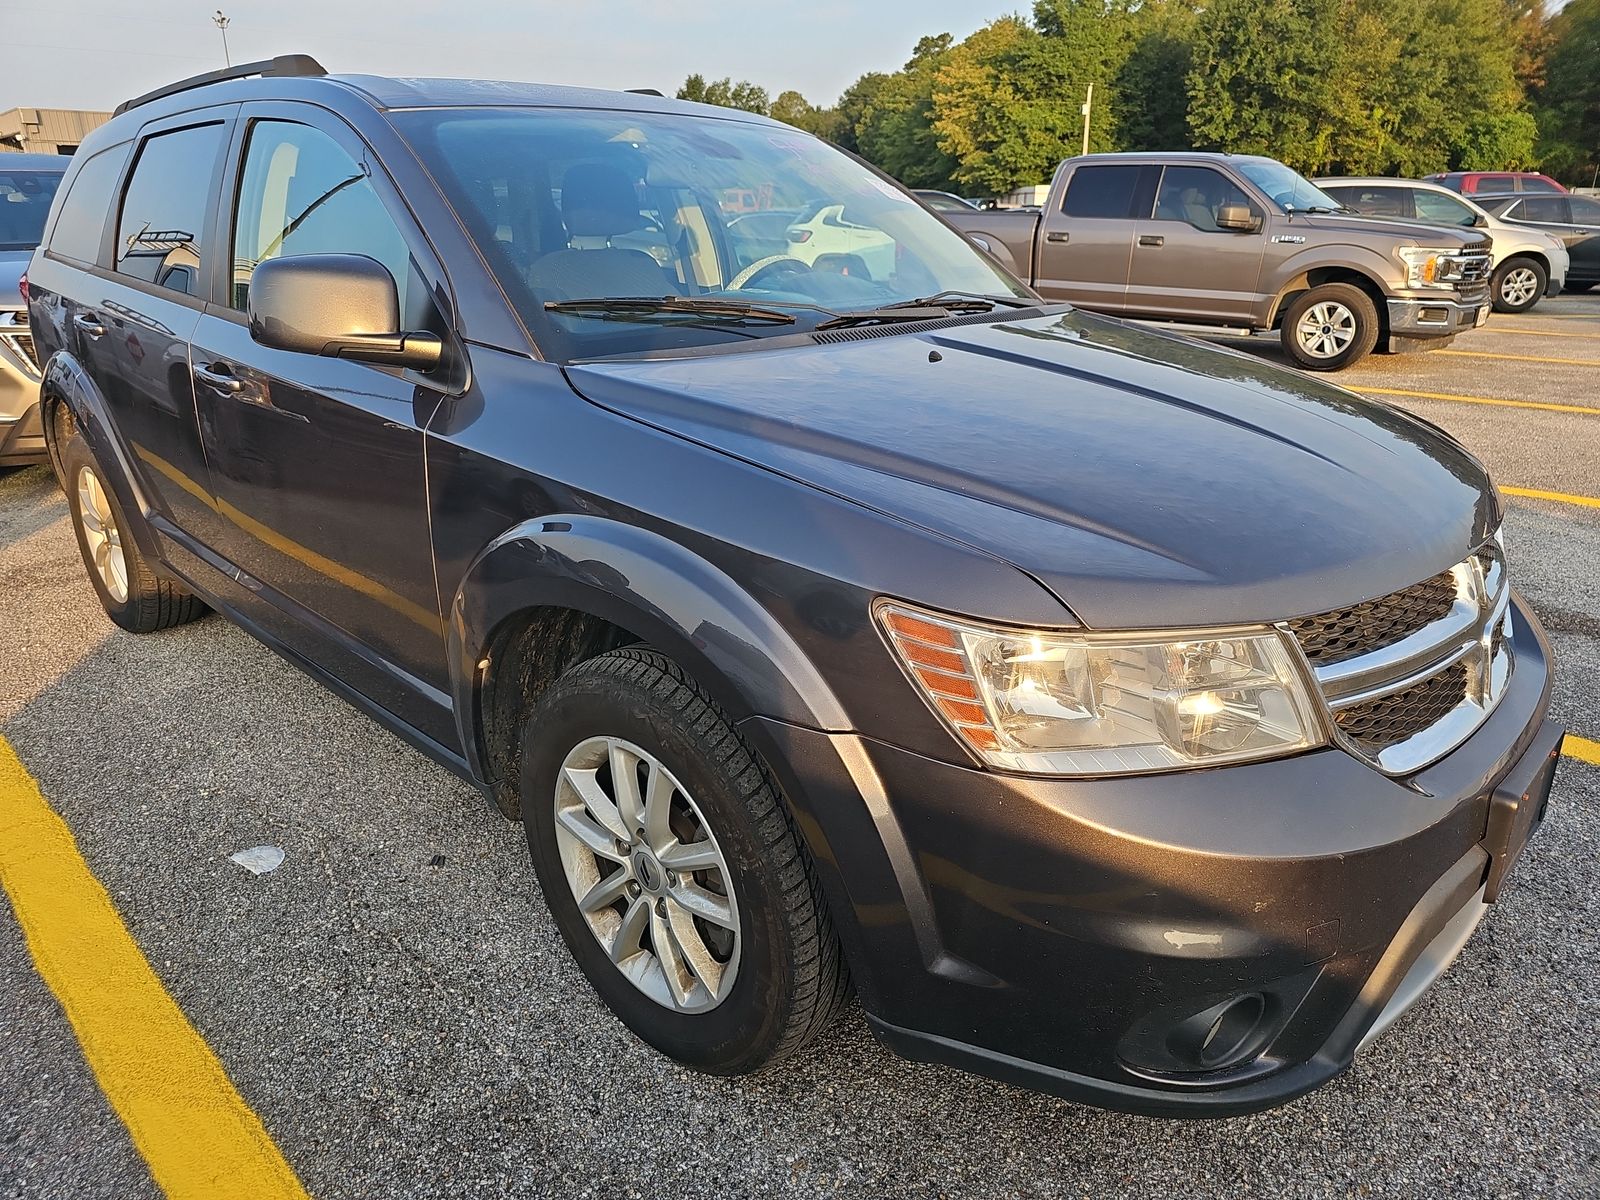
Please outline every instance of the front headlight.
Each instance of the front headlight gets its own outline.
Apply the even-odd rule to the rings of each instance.
[[[1421,247],[1401,247],[1398,252],[1401,260],[1406,266],[1408,287],[1452,289],[1462,277],[1464,265],[1451,251]]]
[[[1279,632],[1267,629],[1221,633],[1115,635],[1022,631],[979,625],[892,603],[881,603],[876,611],[890,643],[922,695],[951,729],[989,765],[1005,770],[1054,775],[1111,775],[1210,766],[1285,755],[1321,744],[1325,739],[1296,656]]]

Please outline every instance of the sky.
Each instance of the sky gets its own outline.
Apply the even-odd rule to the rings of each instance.
[[[619,88],[653,87],[671,95],[689,73],[750,79],[775,94],[794,87],[814,103],[827,104],[864,71],[897,68],[921,36],[949,31],[959,38],[1000,15],[1030,7],[1025,0],[899,0],[711,3],[704,0],[519,0],[220,0],[230,21],[226,37],[234,64],[294,52],[309,53],[331,72],[486,78]],[[102,109],[172,80],[223,66],[222,37],[211,19],[217,0],[0,0],[0,112],[15,107]]]

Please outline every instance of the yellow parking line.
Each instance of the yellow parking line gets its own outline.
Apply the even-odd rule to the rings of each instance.
[[[1564,338],[1594,339],[1600,339],[1600,328],[1595,333],[1564,331],[1554,331],[1517,327],[1513,327],[1497,324],[1489,331],[1494,333],[1509,336],[1540,336]]]
[[[1434,352],[1442,355],[1461,356],[1488,359],[1560,365],[1575,365],[1593,367],[1600,367],[1600,359],[1579,359],[1557,358],[1466,350],[1442,349]]]
[[[1596,498],[1544,490],[1502,486],[1499,490],[1508,495],[1551,501],[1595,508],[1600,508],[1600,498]]]
[[[1592,765],[1600,765],[1600,743],[1568,733],[1564,741],[1563,753],[1567,756]]]
[[[1408,397],[1435,400],[1583,414],[1600,416],[1600,407],[1590,407],[1552,402],[1526,401],[1411,390],[1370,387],[1360,387],[1356,389],[1369,395]]]
[[[214,1054],[173,1001],[141,953],[107,895],[78,852],[70,829],[52,810],[8,742],[0,736],[0,876],[37,969],[63,1008],[95,1077],[168,1200],[306,1200],[306,1192],[257,1117],[238,1094]]]

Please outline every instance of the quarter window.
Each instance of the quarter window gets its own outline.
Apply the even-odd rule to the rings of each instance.
[[[423,328],[410,302],[427,300],[405,238],[372,186],[367,168],[351,156],[330,136],[312,127],[284,121],[260,121],[251,130],[241,181],[235,226],[231,300],[234,309],[247,310],[250,279],[258,263],[280,257],[325,253],[364,254],[389,269],[400,292],[400,311],[407,328]]]
[[[218,123],[158,134],[143,143],[124,195],[118,228],[115,268],[118,273],[187,295],[199,294],[203,255],[202,241],[207,207],[214,193],[213,173],[226,128]]]
[[[1069,216],[1085,218],[1131,219],[1134,197],[1142,168],[1137,165],[1094,165],[1078,167],[1073,171],[1063,202],[1063,212]]]
[[[85,161],[77,173],[64,201],[52,232],[49,248],[52,253],[86,264],[98,264],[109,211],[113,208],[113,194],[119,175],[128,155],[128,144],[93,155]]]

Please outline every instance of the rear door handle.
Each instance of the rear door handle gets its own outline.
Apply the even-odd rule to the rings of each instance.
[[[95,317],[83,314],[74,315],[74,324],[82,331],[92,338],[99,338],[107,333],[107,327]]]
[[[1053,243],[1067,243],[1070,239],[1070,234],[1066,231],[1051,231],[1046,233],[1046,241]]]
[[[1138,239],[1138,244],[1142,246],[1160,247],[1164,245],[1164,237],[1161,235],[1141,235]]]
[[[227,371],[219,371],[198,363],[194,368],[195,377],[212,389],[225,394],[236,395],[244,389],[244,381]]]

